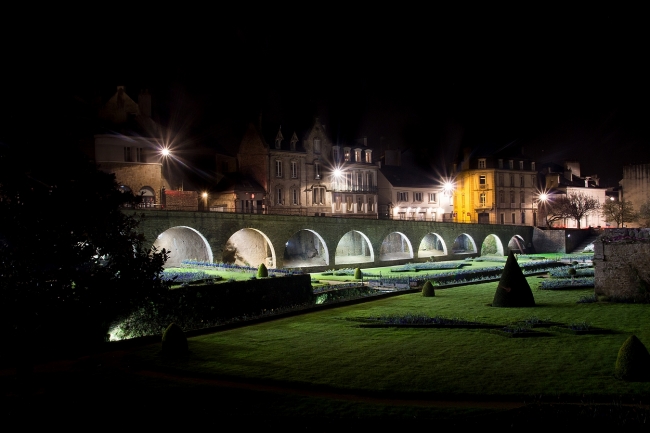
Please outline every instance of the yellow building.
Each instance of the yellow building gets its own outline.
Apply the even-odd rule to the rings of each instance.
[[[498,155],[499,156],[473,157],[467,150],[462,162],[454,168],[455,176],[453,222],[520,225],[537,225],[537,209],[539,189],[538,177],[534,162],[522,156],[511,157]]]

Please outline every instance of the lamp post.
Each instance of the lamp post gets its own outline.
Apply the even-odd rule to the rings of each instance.
[[[207,192],[203,192],[202,194],[203,202],[204,212],[208,212],[209,211],[208,204],[208,194]]]

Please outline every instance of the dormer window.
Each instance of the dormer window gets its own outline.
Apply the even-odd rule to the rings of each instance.
[[[284,138],[281,131],[281,127],[278,131],[278,132],[275,139],[275,147],[276,149],[280,149],[281,147],[281,143]]]
[[[372,151],[370,150],[365,150],[365,162],[368,163],[372,163]]]
[[[340,159],[340,150],[339,146],[333,146],[332,149],[332,154],[333,162],[338,163]]]
[[[355,158],[355,162],[362,162],[361,151],[361,149],[356,149],[354,150]]]
[[[514,168],[514,164],[513,160],[510,160],[508,161],[509,165],[509,169],[513,169]]]
[[[345,147],[344,150],[344,161],[346,162],[350,162],[351,158],[351,150],[349,147]]]
[[[482,158],[478,160],[478,168],[481,169],[485,169],[486,167],[486,159],[484,158]]]
[[[290,143],[290,149],[291,151],[295,151],[296,149],[296,144],[298,141],[298,139],[294,131]]]
[[[524,169],[524,163],[523,161],[519,161],[519,169],[522,170]]]
[[[321,152],[321,142],[320,138],[315,138],[313,141],[313,152],[317,154],[320,154]]]
[[[536,170],[535,162],[531,162],[531,170],[534,171]]]
[[[503,168],[503,159],[498,159],[498,168],[501,169]]]

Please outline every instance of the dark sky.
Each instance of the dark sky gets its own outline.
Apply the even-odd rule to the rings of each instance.
[[[81,35],[71,32],[44,39],[28,53],[19,47],[9,51],[8,58],[16,60],[6,83],[11,104],[5,103],[3,120],[15,126],[15,117],[28,116],[35,120],[47,113],[72,125],[83,110],[77,108],[112,96],[117,84],[125,84],[128,93],[135,97],[141,88],[148,88],[153,95],[156,115],[202,159],[208,154],[200,149],[237,144],[242,126],[261,115],[264,126],[308,125],[317,114],[325,122],[334,141],[344,142],[366,135],[371,146],[377,147],[381,136],[385,146],[414,149],[425,160],[438,167],[448,166],[462,147],[524,146],[526,154],[540,162],[580,159],[583,174],[598,174],[611,186],[621,178],[623,163],[648,162],[648,69],[646,65],[648,33],[638,11],[580,10],[511,11],[477,11],[433,14],[415,10],[393,16],[389,10],[380,18],[362,15],[338,20],[336,14],[311,20],[311,15],[250,20],[221,16],[217,22],[170,28],[169,22],[136,20],[84,29]]]

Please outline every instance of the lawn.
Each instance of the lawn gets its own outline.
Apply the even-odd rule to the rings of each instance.
[[[226,378],[342,392],[360,392],[410,396],[414,398],[493,398],[504,399],[557,398],[575,400],[586,394],[595,399],[629,398],[647,396],[650,384],[620,382],[613,377],[613,369],[619,347],[632,332],[644,343],[650,343],[650,326],[646,323],[650,306],[641,304],[575,303],[580,297],[593,293],[593,289],[562,291],[536,291],[540,278],[529,277],[538,307],[509,309],[488,307],[495,292],[495,282],[440,290],[431,299],[416,293],[292,317],[232,330],[191,338],[189,360],[172,362],[159,359],[159,346],[148,346],[138,351],[137,356],[160,368],[183,375],[198,375],[205,378]],[[559,333],[533,338],[506,338],[475,329],[376,329],[360,328],[354,318],[408,313],[457,317],[492,324],[510,324],[533,316],[561,323],[587,322],[595,327],[609,329],[611,333],[579,336]]]

